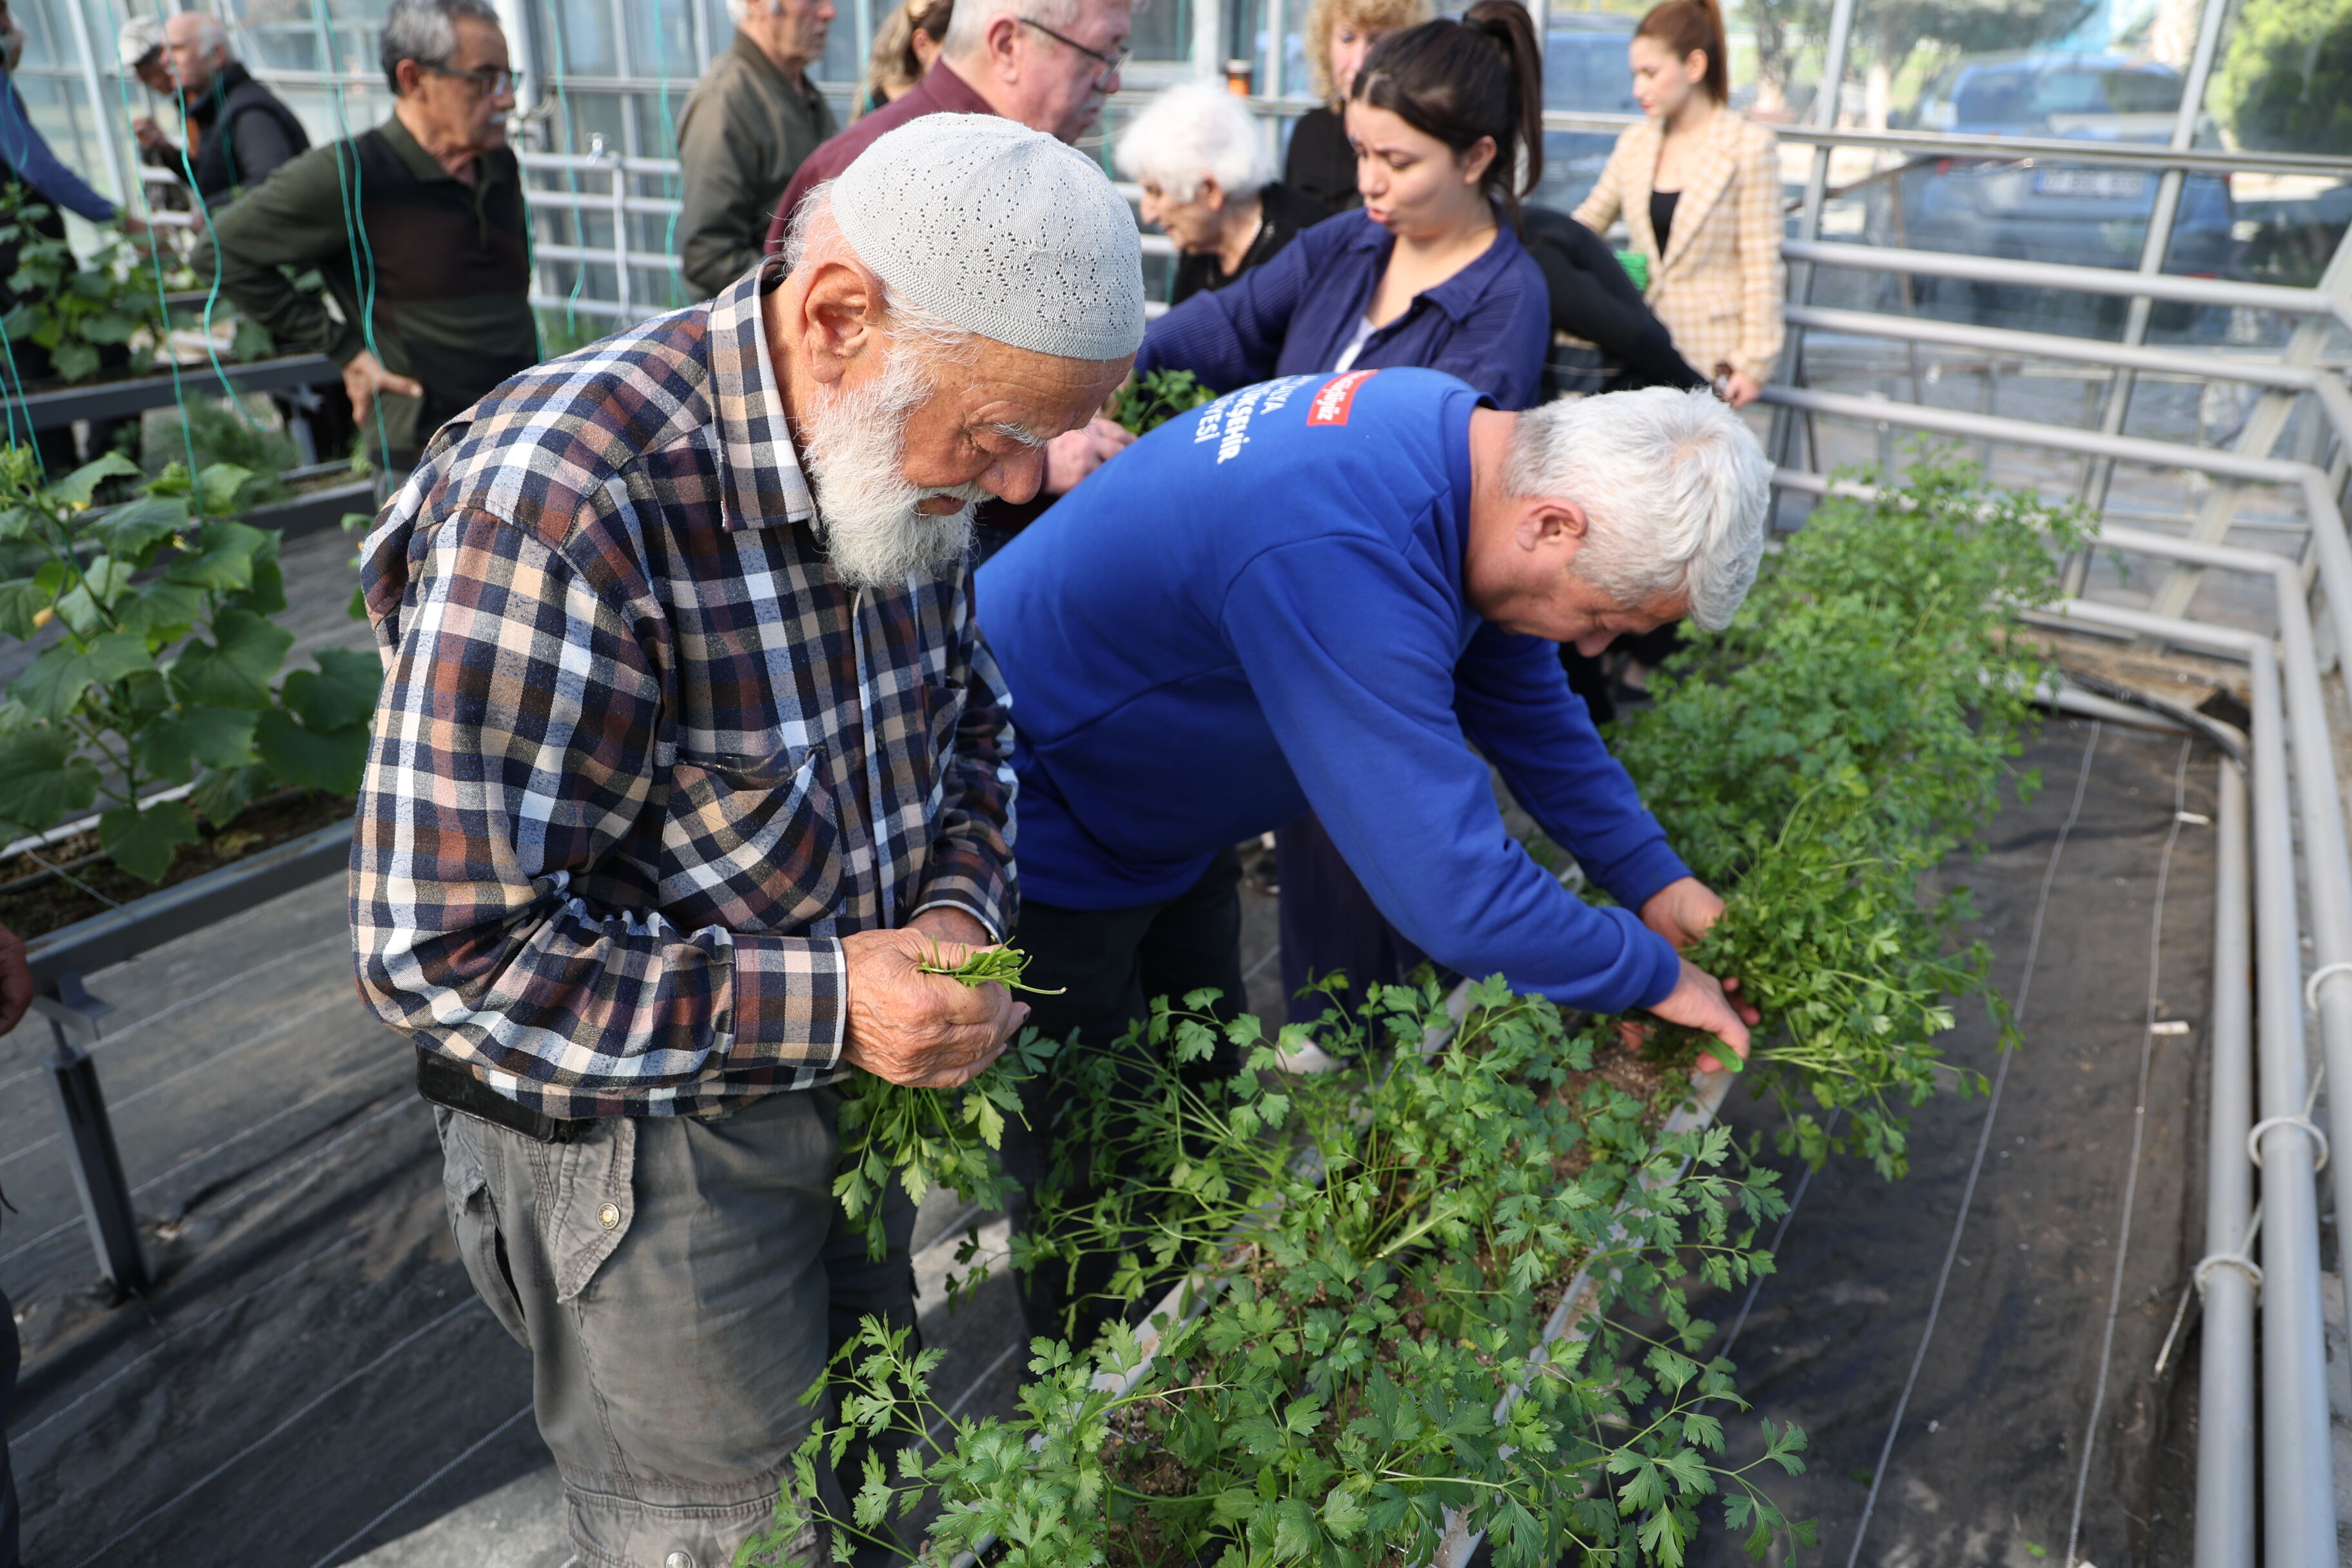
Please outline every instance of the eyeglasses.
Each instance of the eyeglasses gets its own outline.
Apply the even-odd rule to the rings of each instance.
[[[480,95],[494,99],[514,90],[521,79],[521,72],[508,68],[486,68],[471,71],[460,70],[436,63],[417,61],[421,68],[435,75],[470,81]]]
[[[1042,23],[1027,17],[1019,17],[1020,21],[1083,55],[1101,63],[1104,68],[1095,78],[1093,85],[1103,90],[1109,90],[1112,79],[1118,76],[1133,57],[1132,48],[1121,48],[1114,56],[1087,46]]]

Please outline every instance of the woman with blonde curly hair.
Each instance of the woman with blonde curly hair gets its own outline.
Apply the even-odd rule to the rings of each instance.
[[[953,0],[906,0],[891,11],[876,31],[859,96],[853,107],[853,121],[902,96],[919,81],[940,53],[951,16]]]
[[[1306,25],[1306,48],[1314,88],[1324,105],[1303,115],[1294,128],[1284,167],[1283,183],[1339,212],[1362,205],[1358,190],[1356,155],[1345,132],[1344,110],[1359,71],[1373,48],[1386,37],[1428,20],[1433,14],[1428,0],[1312,0]]]

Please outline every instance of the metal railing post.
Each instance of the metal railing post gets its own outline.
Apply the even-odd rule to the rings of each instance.
[[[2217,818],[2213,989],[2210,1029],[2209,1145],[2204,1250],[2195,1280],[2203,1296],[2204,1323],[2200,1364],[2194,1568],[2239,1568],[2254,1561],[2256,1508],[2254,1328],[2256,1273],[2248,1253],[2253,1174],[2244,1149],[2252,1122],[2252,998],[2248,983],[2252,952],[2247,848],[2247,785],[2242,767],[2226,757],[2221,763]]]
[[[79,1039],[98,1037],[100,1018],[112,1008],[84,991],[78,973],[59,974],[54,994],[37,996],[36,1005],[51,1024],[56,1047],[47,1065],[63,1123],[70,1167],[99,1268],[121,1293],[145,1291],[151,1282],[140,1239],[134,1208],[93,1059]]]
[[[2217,50],[2227,0],[2202,0],[2198,38],[2168,144],[2174,151],[2187,151],[2192,142]],[[2162,172],[2137,269],[2142,275],[2162,272],[2185,182],[2185,173],[2177,167]],[[2099,428],[2109,435],[2121,433],[2134,385],[2134,372],[2124,366],[2112,378]],[[2095,459],[2086,470],[2081,498],[2094,516],[2103,513],[2114,470],[2111,459]],[[2152,301],[2142,296],[2130,301],[2121,342],[2126,347],[2143,343],[2152,314]],[[2068,563],[2066,591],[2078,592],[2089,563],[2086,552]]]

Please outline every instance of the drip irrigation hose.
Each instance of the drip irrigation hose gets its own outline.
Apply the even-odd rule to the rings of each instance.
[[[2065,683],[2098,696],[2140,708],[2190,731],[2223,754],[2242,765],[2247,760],[2245,742],[2241,731],[2198,710],[2095,673],[2078,670],[2062,663],[2059,668]]]
[[[2014,1051],[2002,1051],[1993,1077],[1977,1144],[1921,1336],[1880,1451],[1845,1567],[1858,1568],[1863,1547],[1891,1457],[1934,1333],[1981,1173]],[[2048,908],[2062,855],[2080,816],[2103,725],[2092,720],[2069,812],[2060,826],[2046,864],[2032,923],[2013,1021],[2021,1028],[2026,1014]]]
[[[2160,858],[2153,899],[2147,952],[2147,984],[2136,1095],[2123,1194],[2117,1222],[2115,1259],[2090,1412],[2086,1419],[2063,1568],[2077,1563],[2084,1508],[2099,1435],[2129,1251],[2155,1046],[2164,918],[2171,867],[2185,816],[2186,782],[2194,738],[2183,737],[2176,769],[2173,811]]]

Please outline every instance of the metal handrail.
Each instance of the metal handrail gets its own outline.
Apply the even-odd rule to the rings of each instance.
[[[1784,259],[1854,269],[1902,273],[2126,297],[2250,309],[2304,315],[2330,315],[2352,330],[2352,300],[2308,289],[2166,274],[2156,274],[1955,253],[1831,242],[1786,240],[1781,247]]]
[[[1858,128],[1757,121],[1783,141],[1809,146],[1849,147],[1908,153],[1920,159],[1945,156],[2018,161],[2052,160],[2075,164],[2168,168],[2220,175],[2236,173],[2305,174],[2352,179],[2352,160],[2333,155],[2196,148],[2175,150],[2161,142],[2110,142],[2072,138],[1956,134],[1914,131],[1869,131]],[[1636,113],[1549,110],[1543,116],[1546,130],[1613,135],[1645,118]],[[1273,100],[1252,100],[1252,106],[1298,112],[1313,104],[1294,107]]]
[[[2279,643],[2254,632],[2074,599],[2041,621],[2134,633],[2246,660],[2252,670],[2253,818],[2262,1128],[2282,1132],[2303,1121],[2306,1095],[2294,824],[2299,805],[2311,905],[2315,989],[2352,971],[2352,854],[2346,847],[2342,798],[2301,571],[2291,558],[2111,525],[2095,541],[2119,550],[2255,575],[2272,585]],[[2327,1404],[2316,1383],[2326,1363],[2314,1142],[2296,1135],[2263,1143],[2264,1213],[2260,1311],[2263,1517],[2275,1561],[2305,1568],[2334,1562],[2336,1527]],[[2253,1529],[2252,1442],[2226,1440],[2252,1423],[2249,1388],[2236,1385],[2214,1401],[2221,1429],[2199,1446],[2199,1564],[2245,1560],[2214,1549],[2252,1539]],[[2244,1384],[2254,1363],[2252,1280],[2223,1269],[2210,1283],[2205,1366]],[[2082,451],[2089,442],[2117,448],[2105,455],[2130,461],[2158,444],[1969,416],[2018,444]],[[2330,1071],[2352,1071],[2352,993],[2336,984],[2315,998]],[[1947,429],[1946,411],[1841,397],[1843,408],[1922,428]],[[2229,1234],[2207,1236],[2208,1254],[2227,1254],[2245,1247],[2242,1180],[2237,1198],[2214,1209]],[[1876,494],[1875,488],[1778,469],[1775,483],[1816,493]],[[2243,1142],[2214,1149],[2214,1161],[2243,1160]],[[2341,519],[2314,515],[2314,533],[2341,532]],[[2352,1120],[2352,1103],[2330,1108],[2337,1131]],[[2345,1224],[2347,1175],[2337,1173],[2339,1228]],[[2215,1027],[2223,1021],[2218,973]]]
[[[2352,392],[2337,374],[2320,368],[2200,351],[2126,345],[2100,340],[1978,326],[1933,319],[1791,304],[1782,311],[1787,323],[1811,329],[1990,351],[2211,380],[2234,381],[2282,391],[2311,394],[2317,401],[2345,450],[2352,453]]]

